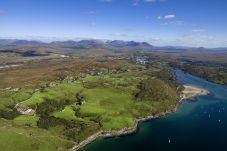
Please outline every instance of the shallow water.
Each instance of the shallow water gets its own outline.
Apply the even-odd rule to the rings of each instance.
[[[101,138],[81,149],[81,151],[190,151],[194,150],[215,151],[227,151],[227,86],[219,85],[212,83],[206,81],[200,78],[186,74],[177,69],[176,74],[179,82],[183,84],[188,84],[207,89],[213,94],[209,96],[201,96],[192,101],[185,101],[179,108],[176,112],[164,117],[147,122],[141,124],[138,133],[122,137],[118,137],[105,139]]]

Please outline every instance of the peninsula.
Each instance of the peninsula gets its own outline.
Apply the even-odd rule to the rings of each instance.
[[[155,115],[151,115],[146,117],[136,119],[135,118],[133,127],[128,128],[124,128],[118,131],[114,130],[100,131],[89,137],[85,140],[80,143],[75,145],[74,147],[69,150],[72,151],[77,151],[89,144],[96,140],[97,138],[102,137],[115,137],[122,136],[134,133],[136,133],[139,127],[140,123],[157,118],[161,117],[174,112],[177,110],[178,105],[182,103],[183,100],[185,100],[197,97],[197,96],[201,96],[208,95],[211,93],[207,90],[202,88],[194,87],[196,86],[183,85],[183,89],[181,93],[181,98],[175,109],[166,111],[165,112],[161,112]]]

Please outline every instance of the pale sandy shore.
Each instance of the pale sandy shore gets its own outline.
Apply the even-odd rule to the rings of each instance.
[[[208,90],[192,86],[186,85],[184,85],[184,90],[182,91],[182,95],[184,96],[181,96],[185,99],[193,98],[197,96],[207,95],[211,93],[208,91]]]
[[[89,137],[85,140],[79,143],[80,144],[74,144],[76,145],[72,148],[68,150],[70,151],[77,151],[82,148],[96,140],[97,138],[102,137],[113,137],[122,136],[134,133],[136,133],[140,124],[143,122],[158,118],[174,112],[176,112],[176,111],[178,107],[183,101],[184,100],[196,97],[210,94],[210,93],[208,90],[196,87],[195,86],[183,85],[184,88],[180,96],[180,99],[178,104],[173,110],[169,110],[164,112],[158,113],[159,114],[153,116],[153,115],[136,119],[134,121],[134,125],[130,128],[124,128],[118,131],[117,130],[101,131],[98,132]]]

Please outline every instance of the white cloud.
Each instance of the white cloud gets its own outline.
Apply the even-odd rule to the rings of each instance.
[[[227,43],[227,40],[223,41]]]
[[[159,16],[156,18],[160,20],[163,19],[172,19],[176,18],[176,15],[172,14],[168,14],[170,15],[160,16]]]
[[[167,15],[162,18],[166,19],[172,19],[176,17],[174,14],[169,14],[171,15]]]
[[[206,32],[206,30],[204,29],[193,29],[192,32],[198,32],[196,33]]]

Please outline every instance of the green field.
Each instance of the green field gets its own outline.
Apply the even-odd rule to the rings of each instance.
[[[54,87],[47,84],[38,91],[27,89],[21,89],[17,92],[14,92],[5,90],[0,92],[0,115],[2,119],[0,122],[0,139],[1,149],[6,150],[64,150],[69,147],[73,147],[73,144],[78,143],[100,130],[119,130],[123,128],[132,126],[135,118],[143,117],[154,114],[174,108],[178,102],[176,86],[165,80],[169,77],[159,77],[156,75],[165,75],[151,72],[151,69],[138,65],[131,65],[126,69],[119,69],[115,70],[111,73],[107,73],[98,75],[88,75],[78,78],[77,80],[68,82],[59,80],[53,81]],[[34,110],[36,114],[30,115],[20,115],[14,108],[15,104],[19,102],[25,106]]]
[[[14,126],[10,121],[0,120],[0,134],[1,132],[0,138],[0,142],[1,150],[17,151],[32,150],[48,151],[63,150],[61,151],[66,150],[69,146],[73,145],[73,142],[62,138],[57,135],[54,135],[47,130],[37,128],[33,127],[18,126]],[[27,121],[30,119],[29,117]]]

